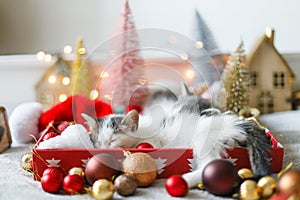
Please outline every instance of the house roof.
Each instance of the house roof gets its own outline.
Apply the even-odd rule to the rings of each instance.
[[[266,35],[265,33],[258,41],[258,43],[256,46],[253,51],[248,57],[248,63],[249,67],[251,65],[253,61],[256,57],[259,51],[265,43],[271,46],[273,50],[280,59],[284,64],[288,70],[291,74],[292,78],[295,78],[295,75],[293,71],[290,67],[286,60],[283,57],[277,50],[275,46],[274,45],[274,32],[276,32],[272,29],[268,28],[266,31]]]
[[[66,61],[60,56],[58,56],[57,60],[47,69],[39,81],[36,83],[35,88],[39,87],[39,86],[42,82],[46,81],[46,80],[49,76],[49,75],[53,74],[53,72],[59,73],[63,73],[67,74],[70,73],[70,67]]]

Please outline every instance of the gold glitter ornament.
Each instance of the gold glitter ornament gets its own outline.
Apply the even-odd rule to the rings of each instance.
[[[262,198],[268,198],[273,194],[276,187],[276,181],[273,177],[269,176],[265,176],[265,177],[260,178],[257,184],[258,190],[258,192]]]
[[[22,169],[27,171],[32,172],[32,163],[31,165],[32,159],[32,153],[28,153],[24,154],[21,158],[20,165]]]
[[[203,183],[199,183],[197,187],[199,188],[197,189],[204,190],[205,188]]]
[[[240,187],[239,196],[241,200],[259,200],[260,198],[260,197],[257,190],[257,183],[253,180],[245,180],[241,185]]]
[[[85,174],[83,169],[79,167],[74,167],[70,169],[68,173],[70,175],[76,174],[80,176],[84,177]]]
[[[131,153],[125,152],[125,154],[126,158],[124,159],[122,163],[123,173],[129,176],[132,176],[137,181],[138,187],[147,187],[151,185],[156,180],[157,174],[157,166],[155,161],[149,154],[141,152]]]
[[[114,191],[114,186],[112,182],[105,179],[99,179],[93,183],[92,190],[92,195],[94,199],[99,200],[108,200],[112,199],[112,198]]]
[[[243,179],[253,178],[254,176],[253,172],[249,169],[247,168],[243,168],[239,170],[238,171],[238,176]]]

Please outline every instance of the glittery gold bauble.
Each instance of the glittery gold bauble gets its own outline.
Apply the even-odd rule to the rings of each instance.
[[[32,153],[28,153],[24,154],[21,158],[20,165],[22,169],[28,171],[32,171],[32,164],[31,166],[32,158]]]
[[[260,178],[257,184],[258,190],[259,193],[262,198],[268,198],[273,194],[276,187],[276,181],[273,177],[269,176],[265,176],[265,177]]]
[[[114,191],[114,186],[112,182],[105,179],[100,179],[96,181],[95,181],[92,187],[92,195],[94,199],[99,200],[108,200],[112,199],[112,198]]]
[[[157,175],[157,166],[155,160],[149,155],[146,153],[138,152],[136,153],[130,153],[126,154],[126,158],[123,160],[122,165],[124,174],[134,177],[137,182],[139,188],[140,187],[147,187],[151,185],[156,179]]]
[[[247,168],[243,168],[238,171],[238,176],[243,179],[253,178],[254,176],[253,172],[249,169]]]
[[[259,200],[260,198],[260,197],[257,190],[257,183],[253,180],[246,180],[241,184],[240,189],[239,196],[241,200]]]
[[[83,169],[79,167],[74,167],[70,169],[68,173],[70,175],[76,174],[80,176],[84,177],[85,174]]]
[[[290,170],[282,175],[279,180],[277,184],[278,187],[277,188],[280,193],[287,194],[287,195],[296,194],[300,195],[300,170]]]

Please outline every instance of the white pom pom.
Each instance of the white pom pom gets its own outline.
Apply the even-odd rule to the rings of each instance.
[[[10,116],[9,121],[10,130],[13,138],[13,141],[19,143],[25,143],[29,142],[33,140],[33,136],[37,138],[38,140],[39,132],[38,125],[40,116],[43,112],[43,108],[41,104],[37,102],[27,102],[29,103],[24,103],[17,106],[13,111]]]
[[[91,141],[88,133],[86,129],[80,124],[74,124],[76,125],[71,125],[66,128],[61,134],[61,135],[51,138],[45,141],[41,142],[37,148],[40,149],[44,149],[65,148],[94,148],[94,147]]]

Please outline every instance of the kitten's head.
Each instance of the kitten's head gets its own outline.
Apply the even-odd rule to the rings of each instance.
[[[135,133],[137,132],[139,119],[139,114],[135,110],[131,110],[127,115],[113,114],[106,116],[102,118],[95,118],[85,114],[81,114],[86,120],[90,128],[90,136],[92,141],[97,148],[117,148],[122,147],[126,148],[130,147],[134,147],[138,141],[138,137],[135,137]]]

